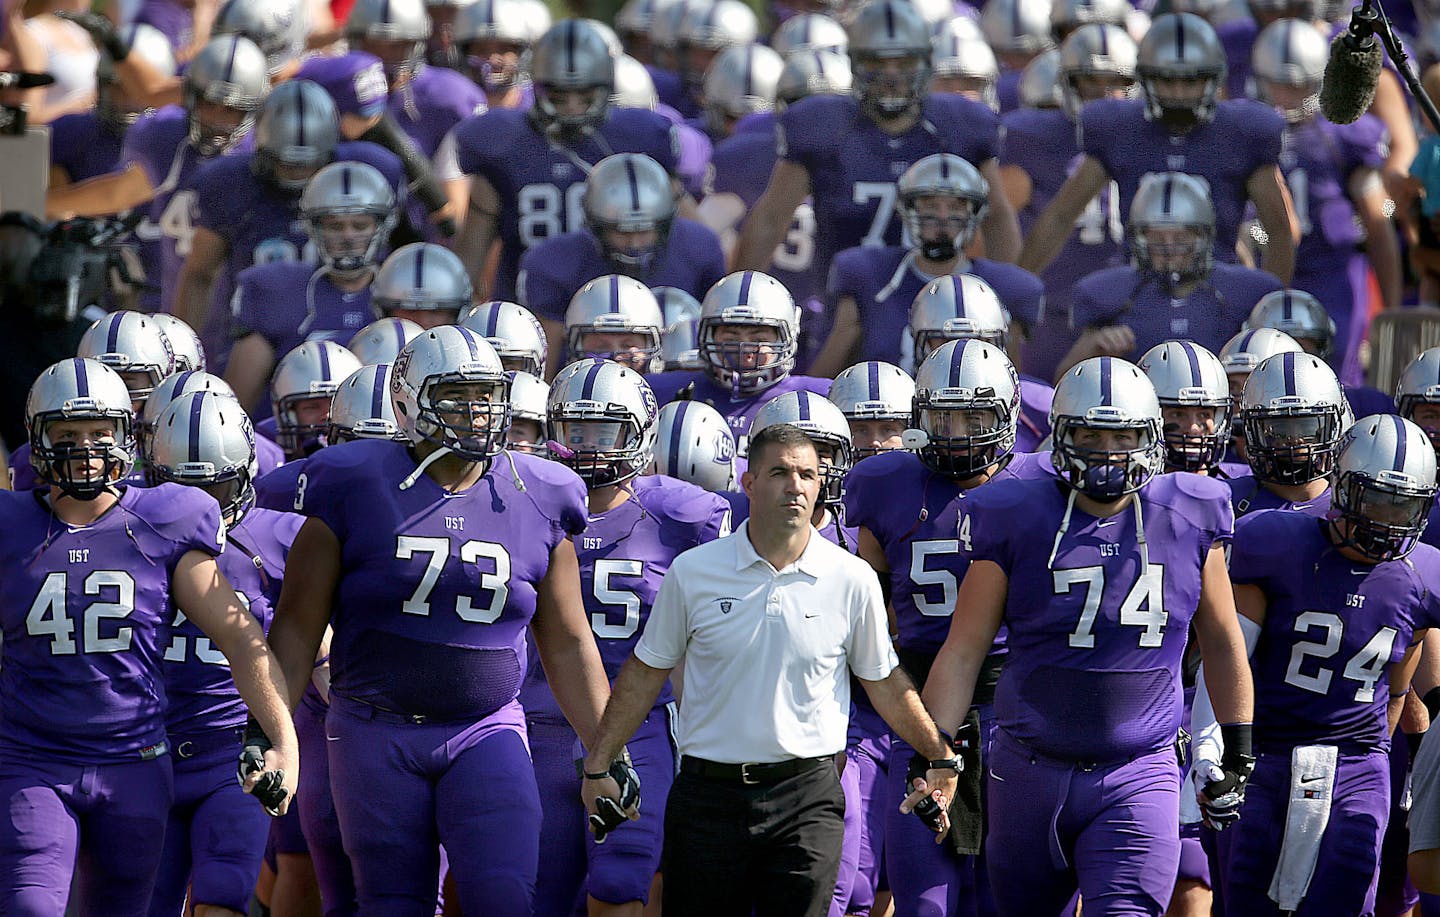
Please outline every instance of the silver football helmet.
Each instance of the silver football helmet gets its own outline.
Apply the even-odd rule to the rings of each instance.
[[[1192,418],[1191,423],[1163,421],[1167,467],[1190,472],[1199,472],[1214,468],[1222,459],[1229,444],[1232,406],[1225,369],[1210,351],[1190,341],[1171,340],[1155,346],[1142,356],[1138,365],[1154,386],[1163,413],[1164,409],[1207,409],[1211,415],[1211,427],[1204,433],[1192,433],[1187,427],[1203,422]]]
[[[823,51],[843,55],[847,53],[849,41],[846,31],[835,19],[820,13],[804,13],[788,19],[777,28],[771,38],[770,47],[785,58],[800,52]]]
[[[1319,358],[1309,354],[1289,352],[1267,358],[1246,379],[1238,416],[1243,427],[1249,462],[1257,479],[1283,485],[1300,485],[1330,475],[1334,470],[1335,453],[1351,417],[1349,407],[1335,373]]]
[[[1166,290],[1203,279],[1212,270],[1215,229],[1215,212],[1210,199],[1210,189],[1203,178],[1180,172],[1149,173],[1142,178],[1130,208],[1128,230],[1136,266],[1143,272],[1159,280]]]
[[[1378,562],[1404,558],[1415,548],[1426,528],[1436,495],[1436,455],[1424,430],[1409,421],[1392,414],[1374,414],[1356,421],[1345,434],[1335,462],[1336,476],[1332,496],[1332,528],[1345,545]]]
[[[1035,55],[1053,46],[1050,0],[990,0],[985,5],[980,18],[981,29],[990,47],[998,54]]]
[[[612,274],[587,282],[572,298],[567,308],[565,319],[568,352],[572,359],[588,358],[612,360],[641,373],[654,371],[662,354],[662,337],[665,326],[663,315],[653,293],[639,281],[624,275]],[[594,342],[587,339],[591,334],[640,336],[638,346],[609,350],[596,347]]]
[[[669,3],[664,0],[626,0],[616,12],[613,19],[615,29],[625,43],[628,49],[635,47],[637,39],[643,47],[648,48],[650,33],[658,10]]]
[[[842,501],[844,478],[852,466],[852,445],[848,421],[837,406],[824,397],[806,390],[783,393],[765,403],[753,418],[748,436],[752,440],[762,429],[779,424],[789,424],[802,430],[812,441],[820,454],[822,485],[820,499],[825,505],[836,506]]]
[[[906,446],[914,448],[923,463],[937,473],[959,480],[971,478],[1009,457],[1015,448],[1020,405],[1019,376],[1003,349],[981,340],[962,339],[947,341],[931,353],[917,369],[910,424],[912,428],[905,433]]]
[[[422,331],[419,325],[407,319],[386,316],[365,326],[352,337],[346,346],[364,365],[393,362],[405,345]]]
[[[228,496],[217,497],[226,528],[232,528],[241,521],[255,503],[253,482],[259,473],[253,425],[244,409],[233,398],[207,391],[196,391],[181,396],[170,404],[155,420],[151,438],[146,475],[151,484],[169,482],[198,487],[229,484]]]
[[[157,321],[142,313],[127,311],[112,312],[98,320],[85,331],[77,345],[77,357],[98,362],[118,373],[130,389],[130,399],[138,405],[144,402],[161,380],[175,371],[175,359],[173,346]]]
[[[604,120],[615,84],[613,56],[604,36],[590,23],[583,20],[567,19],[555,24],[536,41],[531,53],[530,71],[536,97],[530,114],[539,129],[554,139],[572,140],[592,133]],[[563,114],[552,101],[551,94],[564,91],[589,93],[589,103],[580,114]]]
[[[112,369],[93,360],[72,358],[51,365],[35,380],[27,396],[26,417],[31,464],[39,480],[79,500],[92,500],[132,471],[134,460],[131,396],[123,381]],[[110,419],[115,423],[115,438],[84,445],[69,441],[53,442],[49,436],[52,421]]]
[[[102,50],[97,65],[96,76],[97,80],[96,113],[98,119],[120,135],[150,108],[116,99],[113,90],[120,81],[113,59]],[[173,78],[178,72],[172,46],[164,34],[153,26],[143,23],[135,23],[124,27],[120,31],[121,40],[129,50],[127,58],[144,62],[162,77]]]
[[[660,164],[645,154],[619,153],[605,158],[595,165],[586,179],[582,202],[586,226],[594,235],[606,259],[624,274],[635,275],[648,272],[665,246],[677,211],[676,195],[670,176]],[[654,231],[654,243],[640,245],[617,245],[613,233],[642,233]]]
[[[653,59],[651,62],[662,68],[677,73],[681,70],[680,51],[680,26],[691,6],[708,5],[709,0],[672,0],[658,6],[653,14],[649,36]]]
[[[258,176],[285,191],[299,193],[320,168],[332,160],[339,138],[339,117],[334,100],[322,86],[307,80],[291,80],[278,85],[268,97],[257,121],[254,156],[252,166]]]
[[[716,56],[704,75],[702,95],[707,127],[712,136],[722,138],[731,134],[737,121],[749,114],[772,111],[775,105],[779,79],[785,64],[781,56],[764,45],[753,44],[730,46]]]
[[[658,409],[656,398],[641,374],[614,361],[586,358],[564,367],[551,383],[548,405],[548,417],[552,440],[550,447],[551,457],[573,469],[591,489],[623,483],[644,472],[653,459]]]
[[[821,51],[795,53],[787,58],[776,85],[776,110],[780,111],[797,101],[812,95],[849,95],[853,84],[853,76],[849,60],[842,55]]]
[[[206,354],[202,343],[193,328],[186,322],[171,314],[156,311],[148,316],[157,323],[171,345],[174,356],[174,366],[175,372],[191,370],[205,370],[207,366]]]
[[[1263,361],[1274,355],[1287,352],[1300,353],[1304,349],[1292,338],[1283,332],[1267,328],[1243,330],[1232,337],[1221,350],[1219,358],[1228,375],[1248,375]]]
[[[300,200],[300,216],[324,266],[334,273],[354,276],[376,264],[382,247],[386,244],[397,217],[395,195],[385,177],[374,167],[362,162],[340,161],[323,166],[306,184]],[[325,217],[363,214],[374,218],[374,228],[366,235],[364,231],[352,232],[349,227],[327,228]]]
[[[699,89],[707,71],[718,54],[728,48],[755,43],[759,37],[759,27],[757,17],[751,8],[741,0],[715,0],[708,4],[689,4],[679,24],[677,50],[680,74],[685,85],[693,91]]]
[[[543,327],[530,310],[516,303],[500,300],[494,300],[471,306],[464,310],[456,323],[482,337],[494,348],[506,370],[520,371],[543,379],[545,373],[548,342]]]
[[[862,108],[873,119],[883,121],[896,119],[919,109],[928,93],[931,78],[930,57],[930,28],[919,10],[907,0],[872,0],[859,8],[849,27],[849,53],[852,63],[855,92]],[[899,73],[885,73],[885,62],[891,60],[905,61],[905,69]]]
[[[548,403],[550,386],[541,379],[526,372],[511,372],[511,387],[510,396],[511,416],[507,436],[507,450],[548,457]],[[535,440],[523,440],[516,425],[516,421],[523,422],[528,421],[537,424],[539,434]]]
[[[1256,38],[1251,55],[1252,69],[1258,99],[1279,107],[1270,88],[1276,85],[1306,90],[1307,94],[1298,106],[1280,108],[1289,123],[1299,123],[1310,119],[1319,111],[1321,86],[1330,52],[1329,41],[1311,22],[1291,19],[1281,19],[1265,27]]]
[[[913,352],[917,365],[923,363],[931,352],[943,342],[965,338],[983,340],[1003,350],[1007,347],[1009,314],[991,286],[980,278],[969,274],[958,274],[937,278],[925,286],[912,302],[908,331],[913,344]]]
[[[352,49],[366,50],[381,58],[392,87],[397,79],[411,76],[423,66],[427,44],[432,32],[432,22],[423,0],[355,0],[343,27]],[[401,54],[383,53],[396,46],[405,48]]]
[[[1186,129],[1214,118],[1219,92],[1225,83],[1227,66],[1225,52],[1213,27],[1203,19],[1191,13],[1170,13],[1155,18],[1138,48],[1137,75],[1146,103],[1146,116],[1173,129]],[[1201,82],[1203,87],[1198,100],[1179,96],[1168,96],[1159,89],[1157,81],[1162,79]]]
[[[469,330],[447,324],[427,330],[407,344],[392,367],[391,397],[394,414],[406,439],[413,444],[428,443],[473,462],[489,460],[504,449],[510,413],[510,380],[492,346]],[[466,386],[464,397],[436,397],[437,387]]]
[[[1416,418],[1416,409],[1422,405],[1440,405],[1440,347],[1432,347],[1419,354],[1403,369],[1395,388],[1395,400],[1399,415],[1421,426],[1430,438],[1437,451],[1440,452],[1440,426],[1431,421],[1423,425]]]
[[[703,299],[698,329],[700,357],[707,375],[718,385],[730,389],[736,397],[758,394],[787,377],[794,367],[798,344],[800,310],[783,284],[767,274],[751,271],[741,271],[730,274],[712,286]],[[734,333],[744,327],[773,329],[774,341],[746,339]],[[904,0],[881,0],[888,3]]]
[[[342,381],[362,366],[351,351],[333,341],[306,341],[289,352],[277,364],[271,384],[271,401],[277,428],[276,440],[288,456],[297,456],[317,448],[329,422],[328,404]],[[324,419],[303,422],[298,409],[299,403],[323,398],[327,408]]]
[[[1256,303],[1244,325],[1244,329],[1269,328],[1284,332],[1301,344],[1306,341],[1314,342],[1311,351],[1327,361],[1332,356],[1336,334],[1336,324],[1320,301],[1310,293],[1294,289],[1283,289],[1266,294]]]
[[[857,460],[888,450],[859,442],[854,424],[868,422],[891,422],[908,426],[910,421],[916,387],[914,380],[896,365],[878,361],[869,361],[856,364],[837,374],[827,396],[839,409],[851,426],[853,451]]]
[[[639,109],[655,111],[659,105],[658,95],[653,79],[644,64],[635,58],[628,55],[621,55],[614,60],[614,88],[610,103],[613,107]]]
[[[1055,40],[1063,43],[1073,32],[1085,25],[1098,24],[1124,27],[1133,8],[1126,0],[1055,0],[1052,6],[1050,16],[1051,27]]]
[[[994,53],[984,39],[955,33],[949,29],[944,29],[933,37],[931,62],[933,77],[938,91],[952,91],[981,102],[995,111],[999,111],[999,101],[996,89],[1000,74],[999,65]]]
[[[909,243],[921,249],[926,258],[937,261],[946,261],[965,249],[978,231],[988,211],[989,184],[977,168],[961,157],[948,153],[937,153],[922,158],[909,167],[897,181],[898,206]],[[965,203],[964,212],[939,216],[932,213],[922,213],[921,199],[948,198]],[[926,230],[935,225],[940,229],[938,236]]]
[[[662,356],[665,370],[702,370],[698,347],[698,323],[701,313],[701,303],[686,291],[676,287],[656,287],[651,290],[661,308],[665,323],[665,328],[662,338]]]
[[[265,55],[269,74],[273,76],[299,57],[304,50],[308,27],[305,6],[298,0],[227,0],[215,16],[211,29],[211,35],[239,34],[253,41]]]
[[[1138,47],[1123,27],[1115,25],[1093,23],[1079,27],[1066,38],[1060,49],[1060,86],[1063,106],[1072,120],[1078,120],[1080,110],[1086,102],[1091,101],[1085,81],[1099,80],[1103,84],[1123,84],[1132,90],[1137,78]]]
[[[1117,358],[1104,356],[1087,359],[1068,370],[1056,386],[1050,416],[1053,433],[1052,463],[1062,480],[1072,489],[1092,499],[1109,502],[1136,491],[1164,469],[1165,449],[1160,406],[1152,383],[1136,365]],[[1137,442],[1132,448],[1089,448],[1080,441],[1078,434],[1081,429],[1135,430]]]
[[[657,422],[657,443],[653,471],[694,484],[712,493],[735,490],[734,460],[736,449],[733,434],[727,421],[712,407],[704,402],[682,400],[672,402],[661,408]]]
[[[471,303],[473,292],[468,273],[460,260],[453,252],[437,244],[418,242],[404,246],[393,253],[385,260],[372,285],[372,302],[387,316],[397,310],[446,313],[453,322],[461,310]]]
[[[200,392],[208,392],[228,398],[235,398],[233,390],[221,377],[204,371],[187,370],[174,372],[159,383],[134,419],[138,452],[142,465],[149,462],[151,453],[150,440],[156,421],[169,405],[184,395]]]
[[[327,446],[358,439],[378,439],[407,442],[397,423],[390,397],[391,368],[389,364],[366,364],[342,380],[333,396],[325,438]]]
[[[1061,53],[1059,49],[1052,49],[1038,55],[1028,63],[1022,71],[1018,88],[1021,107],[1033,109],[1059,109],[1063,103],[1063,93],[1061,83]]]
[[[210,157],[232,149],[253,128],[255,119],[271,89],[265,56],[252,41],[240,35],[223,35],[212,38],[188,64],[181,86],[183,103],[187,113],[187,141],[202,157]],[[208,121],[201,109],[202,103],[226,107],[242,114],[237,126],[215,124]]]

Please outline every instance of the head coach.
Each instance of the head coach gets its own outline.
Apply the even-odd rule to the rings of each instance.
[[[888,723],[931,760],[925,781],[943,810],[955,789],[957,767],[949,740],[939,731],[898,662],[889,638],[880,585],[869,565],[818,535],[810,523],[821,485],[818,457],[810,438],[795,426],[768,427],[750,441],[748,469],[741,480],[752,506],[749,518],[733,534],[680,554],[665,577],[641,639],[617,680],[593,747],[584,763],[586,809],[594,813],[622,795],[608,774],[674,667],[684,662],[684,690],[676,729],[682,768],[668,797],[662,863],[665,912],[688,915],[824,915],[830,900],[840,860],[844,801],[834,759],[845,746],[852,671]]]

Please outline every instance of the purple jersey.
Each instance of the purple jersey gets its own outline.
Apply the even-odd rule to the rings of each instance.
[[[1345,396],[1355,417],[1360,418],[1375,414],[1395,414],[1397,410],[1394,399],[1376,388],[1362,385],[1344,385]]]
[[[690,484],[658,474],[636,477],[629,484],[634,496],[620,506],[598,515],[589,514],[584,534],[576,542],[585,607],[608,676],[613,682],[638,641],[662,581],[675,557],[691,548],[730,533],[730,506],[725,500]],[[551,694],[543,671],[534,652],[521,698],[528,717],[563,723],[563,717]],[[659,707],[675,700],[668,680],[655,703]]]
[[[501,453],[480,481],[464,492],[450,494],[417,469],[407,445],[365,440],[328,447],[312,455],[297,482],[296,509],[323,521],[341,542],[342,572],[333,608],[332,694],[369,705],[438,721],[481,719],[516,700],[527,660],[526,629],[536,610],[537,587],[547,574],[551,552],[561,540],[585,531],[587,496],[579,477],[559,464],[525,454]]]
[[[648,154],[673,175],[677,160],[674,129],[667,119],[653,112],[634,109],[611,109],[599,129],[572,148],[553,144],[532,124],[529,111],[493,110],[465,120],[454,129],[458,164],[463,173],[483,176],[493,187],[500,203],[498,226],[502,249],[491,298],[514,300],[520,258],[524,251],[542,240],[582,228],[585,218],[580,204],[587,168],[612,153],[629,152]]]
[[[843,295],[851,297],[856,303],[862,338],[858,361],[887,361],[913,373],[915,369],[914,346],[908,329],[911,306],[916,296],[934,277],[920,272],[914,265],[913,250],[902,246],[855,246],[839,253],[832,264],[827,296],[833,307]],[[1014,265],[978,258],[961,271],[979,277],[992,287],[1013,321],[1023,328],[1032,327],[1041,312],[1044,296],[1043,284],[1036,276]]]
[[[390,93],[388,104],[390,114],[426,156],[433,158],[442,140],[459,123],[469,117],[483,113],[486,109],[485,93],[471,81],[456,71],[441,67],[424,66],[402,87]]]
[[[124,141],[124,132],[116,133],[103,123],[95,111],[63,116],[50,123],[51,166],[63,168],[72,183],[115,171],[120,164]]]
[[[615,267],[602,254],[598,240],[586,229],[545,239],[527,250],[521,258],[517,285],[518,301],[530,309],[537,317],[563,323],[570,300],[587,281],[616,272]],[[726,274],[725,258],[718,239],[707,226],[684,218],[675,218],[663,248],[655,256],[652,268],[638,279],[648,287],[676,287],[689,293],[698,300]]]
[[[686,388],[692,386],[688,399],[703,402],[716,409],[729,423],[736,442],[736,478],[745,468],[744,457],[750,428],[755,416],[767,402],[788,392],[804,390],[826,397],[832,380],[805,376],[791,375],[761,392],[750,397],[734,398],[731,391],[716,384],[702,371],[673,371],[645,376],[661,406],[672,401]]]
[[[330,340],[345,345],[358,330],[379,317],[371,304],[370,286],[354,292],[339,291],[324,272],[311,263],[281,261],[254,265],[240,272],[232,302],[232,337],[238,339],[252,333],[261,335],[272,347],[277,360],[305,341]]]
[[[275,470],[286,463],[283,451],[273,440],[263,437],[257,436],[255,441],[258,475],[263,476]]]
[[[1358,169],[1380,169],[1388,152],[1388,135],[1383,122],[1368,113],[1352,124],[1338,125],[1317,117],[1287,128],[1279,161],[1292,195],[1301,235],[1296,255],[1296,287],[1320,293],[1335,272],[1342,273],[1364,235],[1357,223],[1349,189],[1350,179]]]
[[[1038,452],[1041,444],[1052,434],[1049,416],[1054,396],[1054,388],[1045,382],[1022,374],[1019,378],[1021,400],[1020,411],[1017,421],[1016,452]]]
[[[164,653],[167,699],[166,722],[170,735],[192,734],[245,723],[247,712],[232,679],[227,659],[177,606],[171,626],[171,640]],[[267,632],[278,600],[287,553],[304,519],[297,515],[253,508],[227,533],[228,547],[219,559],[219,567],[242,601]]]
[[[782,114],[776,140],[779,155],[804,167],[810,178],[816,224],[815,261],[824,271],[840,251],[858,245],[895,245],[901,241],[900,220],[896,208],[895,181],[909,166],[928,155],[945,152],[960,156],[978,167],[998,156],[999,117],[984,105],[952,95],[931,94],[925,102],[921,120],[907,132],[892,138],[862,114],[859,104],[853,97],[834,95],[813,96],[796,102]]]
[[[1188,628],[1199,602],[1202,570],[1212,546],[1232,536],[1233,518],[1226,488],[1218,481],[1190,473],[1160,474],[1145,485],[1120,514],[1100,520],[1075,505],[1056,544],[1067,509],[1067,493],[1052,479],[1002,481],[978,489],[964,499],[959,531],[967,531],[973,546],[960,544],[969,559],[996,563],[1010,578],[1004,615],[1010,654],[995,691],[996,723],[1014,738],[1040,753],[1072,761],[1109,762],[1165,749],[1174,742],[1183,718],[1181,670]],[[1148,556],[1145,564],[1136,539],[1142,517]]]
[[[846,478],[844,499],[846,521],[869,530],[883,549],[890,571],[891,595],[898,631],[897,646],[929,655],[937,652],[948,634],[958,588],[969,565],[969,558],[961,552],[961,545],[971,543],[971,534],[959,512],[966,494],[953,479],[930,470],[913,452],[893,451],[866,458],[857,464]],[[1015,453],[1009,463],[985,486],[1007,480],[1052,479],[1049,453]],[[997,647],[1003,646],[1003,638],[997,636]]]
[[[1335,550],[1324,521],[1294,513],[1266,512],[1252,514],[1237,524],[1230,563],[1232,581],[1238,585],[1252,585],[1264,591],[1266,604],[1262,633],[1251,660],[1255,678],[1255,730],[1259,748],[1277,751],[1317,742],[1338,745],[1343,755],[1388,750],[1390,738],[1386,715],[1389,667],[1402,659],[1416,631],[1440,624],[1440,550],[1421,544],[1406,559],[1377,564],[1350,561]]]
[[[217,281],[209,316],[201,335],[208,353],[217,358],[229,351],[230,303],[240,272],[254,265],[278,261],[315,261],[306,229],[298,214],[299,195],[282,191],[253,174],[252,155],[219,158],[201,168],[188,183],[195,195],[195,224],[220,236],[229,247],[227,261]],[[337,144],[332,161],[356,161],[374,166],[395,190],[397,201],[404,201],[407,182],[399,158],[385,148],[365,141],[341,142]]]
[[[821,537],[856,554],[858,543],[858,526],[841,523],[835,513],[829,511],[824,518],[824,525],[817,529]],[[731,509],[730,523],[733,529],[749,518],[750,505],[747,496],[741,492],[724,492],[715,495],[724,499]],[[863,702],[863,697],[857,696],[857,701]]]
[[[1073,286],[1082,278],[1100,269],[1124,264],[1124,222],[1120,209],[1118,185],[1112,180],[1084,209],[1064,247],[1040,275],[1045,291],[1044,314],[1032,328],[1022,349],[1025,371],[1046,379],[1052,378],[1060,360],[1074,343],[1076,335],[1068,325]],[[1001,164],[1021,169],[1031,181],[1030,200],[1017,214],[1021,233],[1026,236],[1082,159],[1074,123],[1059,109],[1020,109],[1007,113],[1002,121]]]
[[[1215,27],[1225,54],[1227,67],[1226,96],[1231,99],[1254,97],[1250,84],[1252,73],[1251,61],[1254,44],[1260,28],[1253,18],[1246,16],[1222,22]]]
[[[1214,118],[1184,134],[1174,135],[1146,117],[1144,100],[1108,100],[1089,102],[1082,111],[1082,151],[1097,160],[1118,184],[1121,193],[1120,212],[1127,215],[1143,175],[1175,170],[1198,175],[1208,182],[1216,215],[1214,257],[1234,263],[1238,233],[1248,199],[1247,182],[1256,169],[1279,164],[1284,120],[1273,108],[1248,99],[1219,101]]]
[[[999,109],[1002,114],[1007,114],[1019,109],[1021,105],[1019,89],[1023,68],[1012,68],[1002,67],[997,80],[995,88]]]
[[[654,110],[671,122],[675,130],[677,154],[676,175],[681,179],[686,191],[698,200],[704,194],[705,180],[714,147],[712,140],[705,132],[690,125],[678,111],[662,104]]]
[[[174,50],[183,52],[194,40],[194,18],[193,5],[188,6],[174,0],[145,0],[133,19],[137,23],[144,23],[153,26],[165,35]]]
[[[284,462],[267,473],[262,472],[255,482],[256,506],[281,512],[296,512],[298,479],[304,471],[308,458],[300,458],[288,462]],[[257,444],[270,441],[257,436]],[[298,502],[304,503],[303,499]]]
[[[9,562],[0,573],[0,622],[3,626],[5,664],[0,669],[0,747],[8,758],[42,756],[84,764],[111,764],[118,756],[145,757],[164,752],[166,698],[161,659],[169,633],[171,576],[179,559],[192,550],[220,556],[226,540],[216,501],[198,489],[166,483],[154,488],[125,488],[118,504],[92,525],[73,527],[57,520],[36,493],[0,493],[0,534]]]
[[[1244,473],[1223,480],[1229,489],[1235,518],[1240,518],[1257,511],[1275,509],[1294,511],[1307,516],[1323,518],[1330,509],[1331,493],[1328,487],[1317,497],[1303,501],[1288,501],[1264,486],[1253,474]]]
[[[1256,302],[1263,296],[1284,286],[1271,273],[1216,261],[1207,280],[1182,299],[1167,296],[1159,283],[1130,266],[1104,269],[1076,284],[1072,306],[1072,326],[1077,329],[1115,325],[1129,326],[1135,334],[1136,348],[1125,358],[1135,360],[1156,345],[1172,339],[1188,339],[1217,354],[1240,329]]]

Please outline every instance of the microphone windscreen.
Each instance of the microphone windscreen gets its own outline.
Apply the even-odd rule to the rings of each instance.
[[[1356,121],[1368,110],[1374,100],[1383,63],[1383,53],[1379,43],[1372,39],[1364,43],[1358,41],[1346,32],[1337,37],[1332,44],[1320,95],[1321,112],[1327,120],[1337,124],[1348,124]]]

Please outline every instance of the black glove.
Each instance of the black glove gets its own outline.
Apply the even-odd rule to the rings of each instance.
[[[1202,788],[1201,806],[1206,822],[1218,831],[1238,821],[1247,783],[1256,763],[1252,750],[1252,727],[1249,723],[1221,725],[1221,731],[1224,748],[1218,777],[1212,772]]]
[[[907,794],[914,791],[914,780],[924,780],[929,770],[953,767],[957,774],[963,771],[963,760],[957,756],[949,759],[933,760],[917,752],[913,752],[907,768],[906,781]],[[941,827],[942,809],[932,796],[927,795],[916,803],[912,811],[930,830],[938,832]],[[942,731],[942,738],[947,746],[953,750],[955,744],[953,739]]]
[[[78,25],[87,31],[97,47],[105,52],[112,60],[119,62],[126,59],[130,49],[113,23],[107,17],[95,12],[84,12],[58,11],[54,14]]]
[[[640,808],[640,781],[631,761],[627,750],[611,764],[606,772],[584,774],[585,779],[597,780],[611,778],[619,785],[620,793],[618,801],[609,797],[602,796],[596,799],[597,813],[589,815],[589,822],[597,844],[603,843],[607,835],[627,821],[627,810]]]
[[[237,776],[242,788],[250,774],[265,771],[264,754],[274,747],[254,716],[247,720],[243,738]],[[283,787],[284,773],[280,769],[263,774],[251,792],[271,816],[280,816],[279,808],[287,796],[287,790]]]
[[[429,214],[434,214],[448,204],[448,198],[433,170],[433,165],[420,151],[391,115],[386,113],[379,122],[358,139],[378,144],[391,151],[400,159],[412,190]],[[436,224],[440,232],[448,237],[455,235],[456,227],[453,220],[447,217]]]

